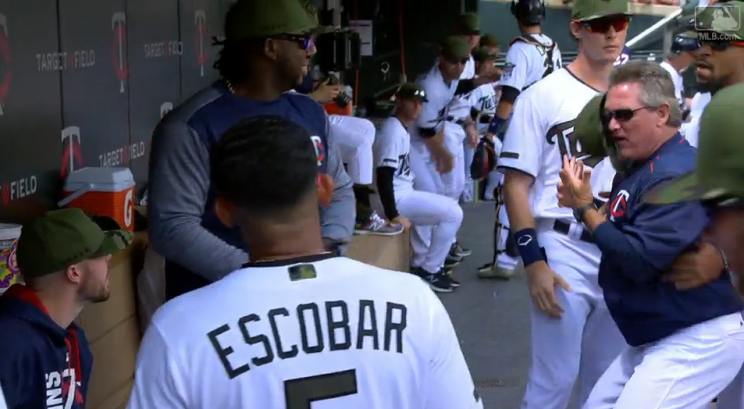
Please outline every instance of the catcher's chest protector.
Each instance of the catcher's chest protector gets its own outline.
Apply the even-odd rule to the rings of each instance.
[[[553,40],[549,46],[547,46],[542,43],[536,38],[530,34],[525,35],[521,36],[515,38],[511,41],[510,46],[517,42],[522,42],[536,46],[540,48],[545,56],[544,64],[545,70],[542,77],[543,78],[552,73],[555,69],[553,59],[553,54],[556,44]]]

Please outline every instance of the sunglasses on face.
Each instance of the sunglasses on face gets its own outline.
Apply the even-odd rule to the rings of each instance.
[[[454,65],[459,65],[457,64],[466,65],[469,59],[470,58],[462,58],[446,57],[445,60],[450,63]]]
[[[631,120],[635,115],[639,111],[650,107],[645,106],[634,109],[604,110],[604,120],[606,125],[609,125],[610,121],[614,118],[619,122],[626,122]]]
[[[582,26],[586,28],[589,32],[593,33],[606,34],[612,27],[616,33],[623,31],[628,27],[630,20],[630,16],[620,15],[615,16],[611,16],[599,18],[584,22],[581,22]]]
[[[703,40],[699,41],[700,45],[707,45],[714,51],[724,51],[730,47],[744,47],[744,41],[730,40],[718,40],[714,41],[708,40]]]
[[[300,48],[308,52],[314,45],[314,36],[311,34],[300,34],[302,35],[294,34],[280,34],[270,37],[275,39],[288,41],[297,43]]]

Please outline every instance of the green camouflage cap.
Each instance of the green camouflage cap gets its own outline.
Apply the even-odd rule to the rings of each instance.
[[[473,51],[472,55],[475,61],[481,62],[484,61],[490,60],[494,60],[498,58],[498,55],[484,48],[478,48]]]
[[[402,83],[396,93],[396,98],[403,99],[418,99],[424,102],[428,102],[428,100],[425,89],[420,85],[412,83]]]
[[[730,1],[723,3],[718,3],[711,6],[697,7],[694,19],[694,24],[699,38],[705,38],[707,32],[710,36],[710,40],[714,40],[719,37],[722,39],[738,41],[744,40],[744,25],[742,25],[742,10],[744,10],[744,2],[740,1]],[[715,33],[721,36],[714,37]]]
[[[470,57],[469,47],[465,39],[460,36],[449,36],[444,38],[440,44],[441,48],[441,52],[444,57],[448,58],[461,59],[465,59]]]
[[[81,209],[73,208],[49,211],[46,215],[24,224],[17,246],[17,261],[21,274],[25,277],[39,277],[63,270],[72,265],[88,259],[112,254],[124,249],[130,245],[133,239],[133,233],[125,230],[116,230],[104,231],[89,217]]]
[[[625,15],[629,15],[628,10],[628,0],[573,0],[572,19],[583,22],[612,15],[616,15],[620,14]]]
[[[581,151],[593,156],[606,156],[604,129],[601,114],[604,94],[599,94],[590,100],[577,117],[574,129],[574,133],[581,146]]]
[[[269,37],[281,34],[297,34],[314,33],[318,27],[317,8],[308,0],[237,0],[227,12],[225,20],[225,41],[240,41],[253,38]]]
[[[744,84],[727,87],[716,93],[703,113],[700,122],[696,169],[689,174],[650,192],[646,198],[649,203],[664,204],[696,200],[719,200],[725,198],[744,198],[744,137],[740,134],[744,126],[744,116],[740,114],[744,109]]]
[[[481,37],[479,46],[484,47],[498,47],[500,46],[498,40],[496,36],[492,34],[486,34]]]
[[[478,34],[480,31],[480,21],[479,17],[476,13],[470,12],[461,15],[459,18],[457,29],[460,34]]]

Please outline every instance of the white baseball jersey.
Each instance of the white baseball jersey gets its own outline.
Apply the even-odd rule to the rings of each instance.
[[[410,136],[407,129],[397,117],[393,116],[388,118],[384,121],[376,135],[373,147],[374,168],[381,167],[391,167],[396,169],[393,181],[394,192],[408,191],[413,189],[413,183],[415,176],[410,168]]]
[[[491,118],[495,115],[498,102],[497,97],[497,92],[495,89],[498,83],[494,84],[485,84],[478,87],[469,94],[470,105],[483,116]],[[479,122],[475,125],[479,132],[483,132],[488,128],[488,124]]]
[[[460,80],[467,79],[471,79],[475,77],[476,76],[475,71],[475,63],[474,59],[471,55],[466,63],[464,68],[463,71],[460,76]]]
[[[600,92],[578,79],[566,69],[560,69],[535,84],[520,95],[516,102],[511,123],[506,133],[498,163],[499,169],[512,168],[526,173],[536,178],[530,193],[531,210],[535,219],[574,219],[571,209],[559,207],[556,196],[563,155],[579,158],[591,168],[605,158],[596,157],[583,153],[581,146],[573,132],[577,116],[590,100]]]
[[[448,114],[449,105],[453,98],[459,81],[452,81],[449,85],[446,84],[441,72],[436,64],[428,72],[418,78],[415,82],[424,88],[427,96],[428,102],[423,103],[422,111],[416,123],[411,129],[412,144],[422,144],[423,142],[419,135],[419,128],[432,128],[437,132],[443,131],[444,122]]]
[[[319,255],[300,261],[271,262],[238,270],[219,281],[170,301],[157,312],[147,330],[138,354],[134,388],[128,405],[129,409],[358,409],[483,408],[482,401],[476,391],[450,319],[440,300],[420,279],[409,274],[381,269],[346,258]]]
[[[705,108],[711,100],[711,93],[696,93],[692,100],[690,115],[690,121],[682,125],[680,129],[681,134],[685,137],[690,145],[697,148],[699,141],[699,129],[700,119]]]
[[[540,46],[522,41],[515,41],[508,50],[502,76],[500,82],[500,86],[508,86],[520,91],[525,89],[544,77],[550,61],[548,61],[548,49],[554,45],[552,56],[553,71],[558,71],[562,66],[562,60],[561,53],[556,43],[546,35],[542,34],[531,35],[537,41],[544,46]]]
[[[684,87],[683,78],[681,74],[673,67],[666,61],[660,62],[660,66],[666,70],[670,75],[674,84],[675,92],[675,96],[681,108],[684,104],[683,93]]]

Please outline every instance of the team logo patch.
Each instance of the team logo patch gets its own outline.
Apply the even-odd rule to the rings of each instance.
[[[506,78],[511,76],[512,75],[515,64],[508,62],[504,64],[503,70],[502,77]]]
[[[296,265],[289,268],[289,275],[291,281],[296,281],[308,279],[312,279],[317,277],[317,273],[314,266],[311,264],[303,264],[299,265]]]
[[[624,216],[626,214],[627,206],[627,202],[629,199],[629,193],[625,190],[621,190],[617,195],[612,201],[610,205],[610,220],[613,221]]]

